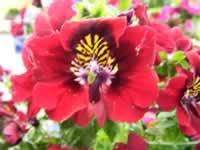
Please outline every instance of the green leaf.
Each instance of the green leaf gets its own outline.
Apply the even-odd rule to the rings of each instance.
[[[174,61],[176,65],[177,64],[185,59],[186,57],[184,53],[185,52],[179,51],[177,51],[177,52],[173,54],[172,59],[173,63]]]
[[[32,144],[27,142],[25,143],[26,142],[21,142],[19,146],[22,150],[35,150],[35,149]]]
[[[168,68],[167,63],[166,61],[163,61],[160,65],[155,67],[156,72],[160,75],[163,76],[167,75],[168,71],[167,73]]]
[[[131,2],[131,0],[120,0],[119,3],[119,8],[121,11],[128,10],[130,6]]]
[[[162,51],[161,50],[159,54],[161,59],[163,60],[167,60],[168,58],[167,53],[166,53]]]
[[[179,65],[184,68],[184,69],[189,70],[191,67],[187,61],[185,60],[184,60],[180,62]]]

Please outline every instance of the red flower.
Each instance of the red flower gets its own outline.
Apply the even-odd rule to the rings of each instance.
[[[25,132],[24,132],[16,122],[8,122],[6,123],[5,123],[3,128],[3,132],[2,132],[6,142],[11,145],[14,145],[19,143],[22,139],[22,136],[23,138]]]
[[[36,6],[37,7],[42,7],[41,0],[32,0],[32,4]]]
[[[12,21],[11,24],[11,32],[10,30],[11,33],[14,37],[17,36],[23,35],[24,31],[23,30],[23,23],[22,22]]]
[[[71,150],[67,147],[62,147],[59,145],[52,145],[48,146],[48,149],[46,150]]]
[[[200,150],[200,143],[199,143],[195,145],[194,150]]]
[[[126,144],[122,143],[118,143],[113,150],[147,150],[148,148],[147,149],[147,144],[143,138],[141,136],[133,134],[129,134],[128,139],[128,143]]]
[[[196,53],[192,51],[187,53],[187,56],[191,65],[192,65],[194,69],[192,73],[190,73],[179,75],[170,80],[167,86],[164,90],[161,90],[160,93],[158,100],[158,105],[159,103],[160,108],[166,111],[176,108],[177,112],[177,117],[180,127],[184,133],[189,135],[193,135],[200,132],[199,128],[200,122],[200,112],[199,101],[199,97],[200,89],[199,91],[200,79],[200,56]]]
[[[65,21],[70,19],[75,15],[75,11],[72,8],[73,1],[71,0],[55,0],[50,6],[48,10],[48,15],[44,14],[46,13],[42,13],[36,18],[35,25],[35,29],[34,31],[36,35],[40,36],[49,35],[49,34],[57,32],[58,29],[59,31],[62,25],[63,25]]]
[[[147,14],[147,8],[146,6],[142,4],[137,4],[139,5],[134,6],[135,12],[136,17],[139,19],[139,23],[142,25],[147,25],[153,29],[155,33],[156,39],[156,47],[157,51],[161,51],[162,50],[167,52],[170,53],[176,50],[180,50],[187,51],[192,49],[192,43],[190,39],[185,35],[184,34],[179,27],[171,28],[167,25],[159,23],[155,21],[151,22],[150,21]],[[158,58],[159,60],[159,57]]]
[[[27,122],[28,123],[34,126],[37,121],[36,119],[32,118],[27,118],[29,117],[25,114],[19,111],[17,111],[12,101],[8,102],[10,103],[6,102],[1,102],[0,107],[0,116],[2,120],[3,125],[2,132],[3,136],[5,140],[8,144],[13,145],[17,144],[21,141],[23,137],[29,129],[27,126]]]
[[[154,33],[147,27],[126,27],[126,18],[116,18],[112,19],[93,19],[76,22],[66,22],[61,29],[61,34],[57,33],[47,37],[33,38],[29,41],[26,48],[30,51],[26,54],[31,56],[34,64],[33,75],[38,81],[33,89],[33,103],[37,106],[46,110],[50,118],[58,121],[67,119],[79,111],[76,115],[82,117],[75,117],[74,120],[81,125],[86,124],[94,113],[100,125],[103,125],[107,117],[116,122],[131,122],[139,120],[143,115],[146,110],[155,100],[157,96],[157,77],[151,67],[154,61]],[[60,39],[63,41],[61,46]]]

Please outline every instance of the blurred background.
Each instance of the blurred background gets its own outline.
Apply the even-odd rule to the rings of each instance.
[[[11,27],[11,21],[14,20],[15,20],[15,18],[19,13],[20,10],[25,7],[30,5],[32,1],[28,0],[5,0],[7,1],[1,0],[0,3],[0,24],[1,22],[0,29],[0,64],[5,67],[3,68],[10,69],[14,72],[17,73],[23,72],[24,68],[23,67],[21,57],[19,52],[18,54],[15,50],[14,39],[12,35],[11,33],[10,35]]]

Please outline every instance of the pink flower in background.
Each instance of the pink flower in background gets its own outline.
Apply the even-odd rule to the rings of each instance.
[[[191,19],[187,19],[185,22],[184,26],[186,31],[188,32],[191,31],[192,27],[193,24]]]
[[[144,125],[146,126],[153,127],[156,123],[157,122],[156,117],[157,109],[151,109],[149,112],[145,113],[145,114],[142,120],[143,120]]]
[[[14,145],[19,143],[22,139],[24,135],[27,131],[26,129],[20,127],[20,126],[17,122],[13,121],[9,121],[11,122],[6,122],[4,125],[3,130],[2,132],[6,142],[11,145]]]
[[[199,15],[200,13],[200,1],[198,0],[182,0],[180,7],[185,10],[191,15]]]
[[[164,21],[165,21],[171,18],[174,14],[179,13],[179,12],[178,8],[169,6],[164,6],[161,10],[160,15],[158,17],[159,20]]]

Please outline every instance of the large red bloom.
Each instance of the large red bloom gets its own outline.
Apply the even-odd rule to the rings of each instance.
[[[147,144],[143,138],[141,136],[133,134],[134,133],[132,133],[128,135],[128,143],[126,144],[122,143],[118,143],[113,150],[147,150],[148,148]]]
[[[28,49],[27,55],[31,55],[34,66],[32,70],[33,76],[38,81],[33,89],[33,103],[36,107],[45,108],[50,118],[58,121],[67,119],[76,113],[74,120],[81,125],[85,125],[89,120],[95,114],[100,125],[103,125],[107,117],[116,122],[131,122],[136,121],[141,118],[148,107],[153,103],[157,96],[157,77],[151,68],[154,61],[155,52],[154,49],[154,33],[147,27],[142,27],[138,26],[132,27],[126,27],[126,18],[121,18],[96,19],[84,20],[76,22],[66,22],[63,26],[60,33],[56,33],[49,36],[32,38],[28,43],[26,48]]]
[[[174,108],[176,108],[177,112],[177,119],[180,126],[180,127],[185,134],[192,135],[200,132],[199,128],[200,122],[200,112],[199,101],[199,97],[200,89],[199,91],[200,79],[200,56],[195,52],[192,51],[187,53],[187,56],[190,63],[193,67],[193,72],[179,75],[170,80],[166,88],[165,89],[160,91],[160,94],[158,99],[158,103],[161,109],[168,111]]]

